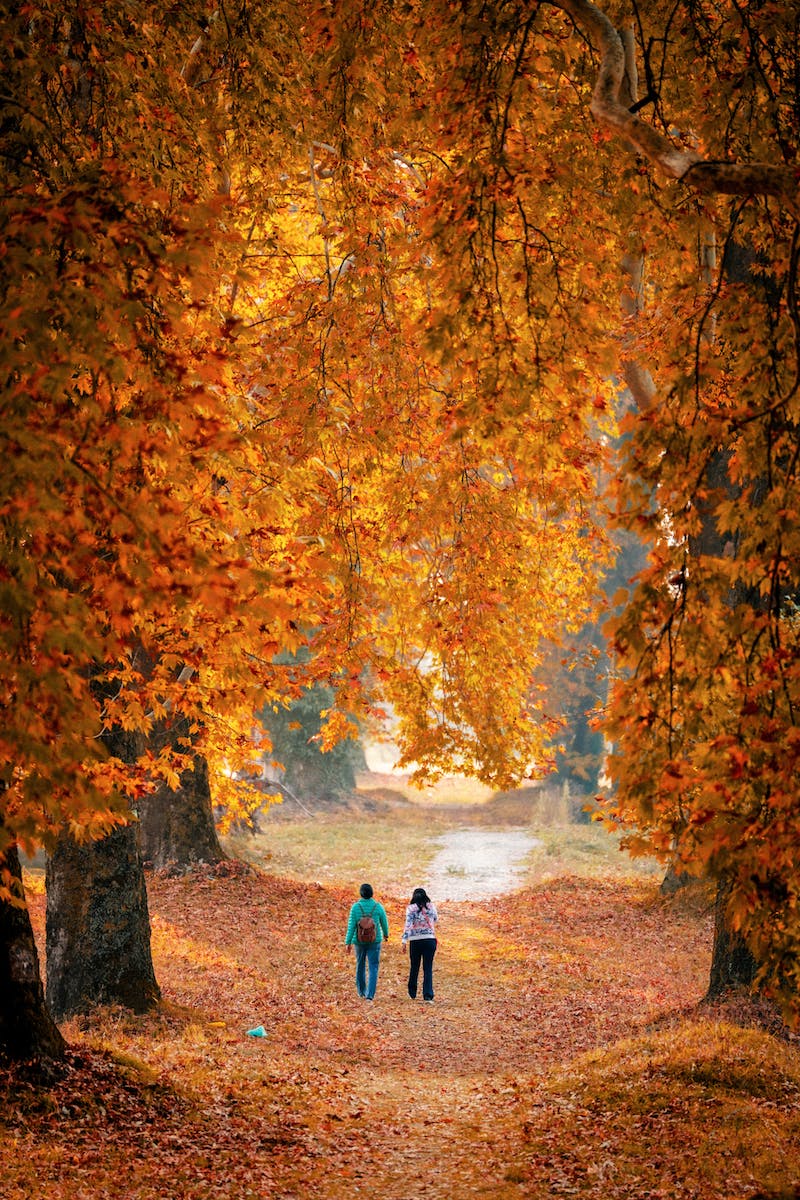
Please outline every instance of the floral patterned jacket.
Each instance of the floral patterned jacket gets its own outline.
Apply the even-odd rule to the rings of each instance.
[[[428,903],[421,911],[416,904],[409,904],[406,911],[405,924],[402,936],[403,943],[413,940],[436,937],[435,923],[438,919],[437,909],[433,903]]]

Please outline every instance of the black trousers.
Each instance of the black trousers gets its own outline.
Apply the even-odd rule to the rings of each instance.
[[[437,946],[437,938],[421,938],[408,941],[410,964],[408,991],[410,998],[416,998],[420,963],[423,969],[423,999],[432,1001],[434,997],[433,980],[433,961]]]

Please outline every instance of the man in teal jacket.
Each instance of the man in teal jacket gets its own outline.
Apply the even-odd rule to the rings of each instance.
[[[369,1001],[374,999],[377,984],[381,945],[384,939],[388,939],[389,933],[387,916],[383,905],[373,899],[373,887],[368,883],[363,883],[360,888],[360,900],[353,904],[350,911],[345,943],[348,954],[354,945],[356,952],[356,985],[359,996]],[[374,924],[374,940],[370,942],[359,941],[358,929],[360,918],[371,918]]]

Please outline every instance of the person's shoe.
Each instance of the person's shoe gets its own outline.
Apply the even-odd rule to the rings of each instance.
[[[434,1003],[434,999],[432,998],[425,998],[425,1003],[428,1004],[432,1004]]]

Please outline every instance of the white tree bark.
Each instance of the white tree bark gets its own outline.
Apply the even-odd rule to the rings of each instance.
[[[790,211],[800,217],[800,179],[796,170],[790,167],[761,162],[736,163],[708,160],[693,150],[676,144],[654,127],[645,122],[624,103],[626,56],[622,37],[605,13],[589,0],[552,0],[553,4],[569,16],[595,46],[601,58],[590,109],[598,124],[625,137],[635,150],[670,178],[681,181],[698,192],[707,194],[720,193],[745,196],[765,195],[774,196]]]

